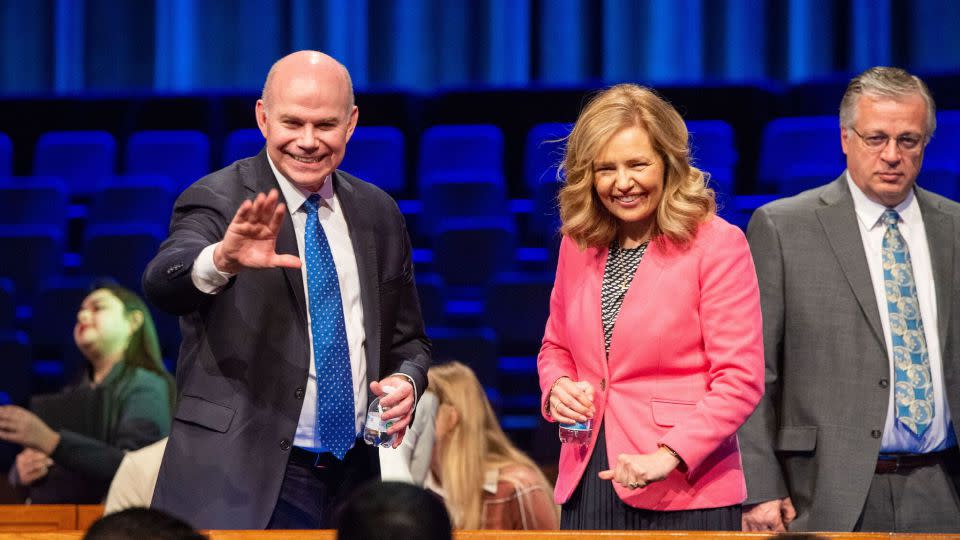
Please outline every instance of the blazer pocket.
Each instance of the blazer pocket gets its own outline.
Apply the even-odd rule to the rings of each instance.
[[[776,451],[793,452],[812,452],[816,449],[818,426],[789,426],[780,428],[777,434],[775,446]]]
[[[211,402],[195,396],[183,395],[174,417],[177,420],[193,424],[222,433],[227,431],[235,414],[234,409]]]
[[[665,427],[672,427],[679,423],[694,411],[696,406],[696,402],[656,399],[652,399],[651,404],[653,419],[657,425]]]

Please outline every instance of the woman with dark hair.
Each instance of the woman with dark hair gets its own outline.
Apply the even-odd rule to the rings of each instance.
[[[91,432],[79,433],[65,428],[56,431],[47,424],[61,421],[50,417],[47,423],[32,411],[13,405],[0,407],[0,439],[24,446],[9,477],[15,485],[27,487],[32,502],[62,502],[77,503],[100,502],[126,451],[141,448],[168,435],[175,392],[173,379],[163,366],[155,326],[144,301],[127,289],[111,283],[97,286],[83,301],[78,312],[74,333],[75,343],[87,361],[86,369],[80,381],[53,399],[65,398],[62,402],[82,404],[92,409],[79,414],[93,419]],[[85,394],[91,399],[72,399]]]

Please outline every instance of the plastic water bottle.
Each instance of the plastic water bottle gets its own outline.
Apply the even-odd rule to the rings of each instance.
[[[562,443],[569,443],[581,445],[587,445],[590,441],[592,433],[592,419],[588,419],[584,422],[578,422],[570,424],[559,424],[559,437]],[[590,383],[584,381],[580,381],[576,384],[582,392],[586,392],[590,387]]]
[[[381,395],[372,401],[369,406],[364,427],[364,441],[369,445],[387,448],[392,447],[397,434],[389,435],[385,432],[394,424],[394,420],[382,421],[382,414],[387,411],[390,407],[384,408],[381,405]],[[382,387],[385,396],[396,389],[386,385]]]
[[[571,443],[581,445],[587,445],[590,441],[592,433],[592,419],[588,419],[584,422],[580,422],[571,424],[559,424],[559,437],[562,443]]]

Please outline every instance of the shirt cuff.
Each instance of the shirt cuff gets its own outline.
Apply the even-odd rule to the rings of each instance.
[[[223,288],[235,274],[220,271],[216,267],[214,260],[214,252],[219,242],[210,245],[203,249],[194,262],[191,272],[191,280],[195,287],[202,292],[208,294],[218,294]]]

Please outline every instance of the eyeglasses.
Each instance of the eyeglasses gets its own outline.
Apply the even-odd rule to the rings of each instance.
[[[868,150],[875,152],[879,152],[886,148],[891,136],[884,134],[878,134],[866,136],[859,133],[854,127],[849,128],[861,139]],[[924,137],[914,134],[906,134],[895,137],[896,144],[901,151],[906,152],[916,151],[922,148],[922,144],[924,141]]]

